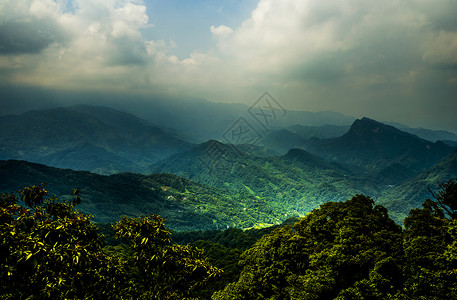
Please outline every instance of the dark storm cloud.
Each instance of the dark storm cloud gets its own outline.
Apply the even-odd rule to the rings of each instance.
[[[53,43],[59,43],[64,41],[64,35],[56,28],[58,28],[54,22],[47,20],[33,19],[26,22],[19,22],[12,21],[0,23],[0,54],[13,54],[31,53],[33,54],[38,53]]]

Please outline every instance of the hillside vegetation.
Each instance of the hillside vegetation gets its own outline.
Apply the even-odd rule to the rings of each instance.
[[[403,229],[390,218],[387,209],[374,203],[372,199],[361,194],[343,202],[327,202],[292,225],[279,226],[275,229],[251,234],[234,229],[218,233],[208,232],[186,233],[187,237],[207,238],[188,245],[173,244],[163,218],[154,214],[133,218],[124,217],[113,225],[114,237],[120,242],[115,246],[106,245],[91,218],[77,211],[75,207],[84,202],[78,189],[73,190],[71,199],[64,201],[48,196],[48,192],[41,185],[23,188],[18,195],[4,193],[0,197],[0,231],[1,243],[0,296],[4,299],[28,298],[40,295],[44,298],[61,299],[112,298],[127,299],[374,299],[453,299],[457,294],[457,222],[457,179],[442,183],[434,193],[434,200],[425,200],[421,208],[411,210],[405,220]]]
[[[80,171],[54,168],[28,162],[12,161],[0,161],[0,190],[8,193],[16,191],[24,185],[32,185],[42,182],[47,183],[46,188],[63,199],[70,199],[72,188],[78,187],[85,200],[80,206],[80,211],[94,215],[97,222],[114,222],[123,216],[133,217],[152,212],[159,214],[166,218],[170,227],[176,230],[218,229],[230,227],[246,228],[266,224],[276,224],[287,218],[281,210],[275,210],[263,199],[252,195],[246,191],[237,192],[199,184],[171,174],[153,174],[148,176],[130,173],[124,173],[106,176]]]

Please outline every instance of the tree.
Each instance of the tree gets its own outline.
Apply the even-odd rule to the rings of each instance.
[[[429,191],[435,200],[433,201],[452,219],[457,219],[457,179],[450,179],[446,182],[443,182],[438,185],[437,191],[432,191],[430,188]]]
[[[455,182],[448,182],[440,185],[440,191],[436,194],[435,201],[426,198],[421,208],[411,210],[408,216],[404,221],[405,228],[404,235],[404,246],[406,263],[404,266],[404,274],[407,279],[404,287],[408,295],[415,299],[455,299],[457,295],[457,233],[456,220],[451,220],[447,218],[443,208],[448,207],[447,214],[453,219],[452,211],[449,204],[453,205],[452,202],[447,202],[455,187]]]
[[[115,263],[101,253],[102,241],[98,235],[96,226],[90,221],[90,217],[82,214],[75,210],[73,203],[60,202],[56,197],[47,197],[48,192],[43,185],[26,187],[18,193],[28,208],[18,204],[18,197],[12,194],[4,194],[0,196],[0,262],[1,267],[0,294],[3,298],[24,298],[40,295],[44,298],[108,298],[118,294],[113,287],[119,285],[123,281]],[[79,197],[75,191],[76,200]]]
[[[113,225],[117,238],[123,239],[132,250],[133,256],[129,262],[130,269],[128,273],[132,275],[130,288],[133,292],[133,298],[156,299],[190,299],[207,283],[218,275],[221,271],[208,263],[202,251],[188,245],[184,246],[170,244],[170,231],[165,228],[163,218],[157,215],[152,215],[133,218],[125,217]]]
[[[358,195],[345,202],[329,202],[314,210],[294,225],[294,229],[287,227],[278,229],[260,239],[254,246],[243,254],[240,264],[244,266],[238,281],[228,285],[225,289],[214,294],[212,299],[330,299],[334,298],[343,299],[392,297],[400,292],[403,280],[401,272],[402,252],[402,230],[388,215],[384,207],[375,205],[371,198],[362,195]]]
[[[164,219],[156,215],[133,218],[124,218],[114,225],[117,237],[127,241],[128,246],[104,247],[102,238],[99,234],[97,226],[91,221],[91,217],[78,212],[74,207],[81,201],[78,189],[73,191],[75,198],[68,203],[61,201],[55,197],[47,197],[48,192],[43,185],[26,187],[18,193],[27,207],[21,206],[18,197],[13,194],[0,194],[0,298],[5,299],[24,299],[28,298],[57,299],[133,299],[189,299],[206,283],[217,276],[221,271],[209,265],[202,251],[189,246],[170,245],[170,232],[164,227]]]

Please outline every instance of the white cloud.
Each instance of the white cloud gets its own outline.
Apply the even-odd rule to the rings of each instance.
[[[139,31],[139,29],[147,27],[148,23],[148,17],[146,14],[146,7],[143,5],[136,5],[131,3],[127,3],[126,5],[120,8],[114,10],[113,15],[113,29],[111,35],[116,38],[122,37],[137,38],[141,38],[141,34]]]
[[[147,60],[148,53],[140,31],[149,26],[146,8],[142,1],[130,0],[81,0],[73,2],[75,8],[69,12],[64,1],[40,0],[18,0],[4,2],[0,7],[0,17],[7,16],[9,21],[24,24],[29,24],[30,34],[37,32],[49,32],[49,36],[44,36],[45,43],[38,43],[31,37],[23,35],[12,37],[5,42],[6,46],[20,44],[24,47],[9,49],[10,56],[15,55],[14,60],[3,60],[1,67],[8,69],[14,69],[17,75],[5,79],[19,83],[46,85],[62,88],[69,87],[76,88],[87,87],[102,88],[111,85],[125,87],[128,83],[122,75],[129,77],[132,72],[137,73],[139,68],[131,66],[137,64],[143,68]],[[25,57],[22,53],[36,53],[34,57]],[[32,20],[44,20],[51,25],[44,26],[40,22]],[[25,68],[17,69],[18,62]],[[35,58],[36,62],[32,63]]]
[[[224,38],[230,35],[233,31],[233,29],[229,27],[224,25],[217,26],[219,27],[211,26],[210,29],[211,33],[218,38]]]

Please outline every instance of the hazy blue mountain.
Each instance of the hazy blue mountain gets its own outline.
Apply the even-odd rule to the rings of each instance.
[[[85,104],[109,107],[133,114],[161,128],[175,129],[179,133],[184,134],[188,142],[199,143],[212,139],[221,139],[225,132],[241,117],[245,118],[257,130],[261,131],[261,127],[248,111],[252,105],[256,105],[257,97],[250,100],[243,99],[249,105],[238,103],[217,103],[198,98],[187,97],[185,98],[142,95],[81,92],[77,93],[68,93],[64,91],[45,91],[31,87],[19,90],[8,88],[1,89],[5,94],[0,104],[0,116],[7,114],[17,114],[25,112],[24,108],[33,109],[47,109],[60,106],[70,106],[78,104]],[[269,118],[268,130],[273,130],[296,125],[322,125],[327,124],[350,125],[356,118],[330,111],[319,112],[299,111],[292,111],[284,107],[286,113],[276,118]],[[281,99],[276,99],[281,106]]]
[[[273,150],[278,153],[283,154],[287,153],[290,149],[300,147],[305,143],[305,139],[300,135],[285,129],[275,130],[271,132],[263,138],[260,142],[261,145],[265,147]]]
[[[345,126],[352,124],[356,118],[351,116],[347,116],[337,112],[331,111],[312,112],[306,111],[287,111],[286,117],[282,118],[278,118],[277,125],[283,127],[288,127],[296,125],[311,126],[319,126],[331,124],[332,125]]]
[[[311,126],[295,125],[282,129],[271,131],[258,143],[265,147],[273,150],[278,153],[283,154],[287,153],[289,149],[301,147],[306,144],[306,140],[314,138],[323,139],[335,138],[344,135],[350,129],[350,125],[327,125]]]
[[[255,226],[259,223],[268,224],[278,224],[288,218],[283,215],[287,212],[286,208],[280,209],[273,209],[264,201],[254,199],[247,193],[236,193],[195,183],[180,177],[169,174],[153,174],[148,176],[130,173],[115,174],[110,176],[100,175],[84,171],[76,171],[51,167],[39,164],[22,161],[0,161],[0,193],[6,192],[10,193],[27,186],[40,184],[40,182],[46,183],[46,189],[60,198],[67,201],[72,199],[71,193],[74,188],[80,188],[82,203],[76,208],[83,212],[94,215],[96,222],[115,222],[123,216],[137,216],[150,213],[159,214],[167,219],[167,226],[175,230],[203,230],[227,228],[227,226],[245,228]]]
[[[446,140],[453,141],[457,142],[457,134],[454,133],[449,131],[443,130],[434,130],[418,127],[420,128],[412,128],[400,123],[392,122],[387,122],[385,123],[393,126],[403,131],[416,135],[421,138],[434,142],[441,140]]]
[[[161,126],[173,128],[188,135],[201,142],[211,139],[221,139],[228,130],[242,117],[264,137],[271,130],[276,130],[295,125],[315,125],[315,126],[327,124],[344,125],[349,125],[356,119],[333,111],[318,112],[298,111],[286,111],[284,115],[279,115],[268,119],[267,131],[257,122],[253,116],[248,113],[250,106],[238,103],[216,103],[200,99],[181,99],[172,101],[158,101],[142,102],[137,105],[125,106],[121,108]]]
[[[32,111],[19,115],[12,115],[0,117],[0,159],[18,159],[41,163],[52,166],[92,171],[103,174],[110,174],[121,171],[141,172],[149,165],[167,157],[172,154],[189,149],[192,145],[182,140],[172,132],[164,130],[134,116],[110,108],[80,105],[71,107]]]
[[[420,138],[414,135],[400,130],[392,126],[388,125],[367,118],[363,118],[355,121],[348,132],[341,137],[330,139],[310,139],[304,147],[307,150],[329,160],[352,165],[372,174],[379,172],[395,163],[414,172],[416,172],[427,169],[455,150],[453,148],[441,142],[434,143]]]
[[[83,92],[69,92],[54,90],[43,90],[33,86],[17,88],[9,86],[2,86],[2,101],[0,101],[0,116],[11,114],[20,114],[32,109],[47,109],[64,106],[70,106],[78,104],[85,104],[110,107],[122,111],[131,113],[162,128],[173,128],[186,135],[190,142],[200,143],[210,139],[219,139],[239,117],[245,117],[252,121],[248,113],[249,105],[237,103],[215,103],[202,99],[189,97],[181,98],[167,96],[134,94]],[[271,129],[280,129],[296,125],[309,126],[319,126],[327,124],[333,125],[350,126],[356,118],[331,111],[317,112],[293,111],[284,106],[287,113],[275,122],[271,122]],[[424,139],[432,141],[443,140],[457,141],[457,134],[448,131],[417,128],[412,128],[398,122],[386,122],[386,123],[402,130],[416,135]],[[251,105],[256,104],[257,98],[247,102]],[[316,136],[320,138],[332,138],[338,136]],[[281,99],[276,99],[282,106]]]
[[[303,138],[306,139],[316,138],[321,139],[326,139],[339,137],[343,135],[348,132],[351,126],[349,125],[336,125],[324,124],[326,125],[314,126],[310,126],[296,125],[285,128],[289,131],[297,134]]]
[[[135,162],[96,146],[88,142],[83,142],[83,143],[57,151],[42,157],[39,161],[46,162],[47,165],[56,167],[77,170],[89,170],[94,173],[103,174],[111,174],[123,172],[132,171],[132,166],[139,169],[139,166],[137,167]]]

